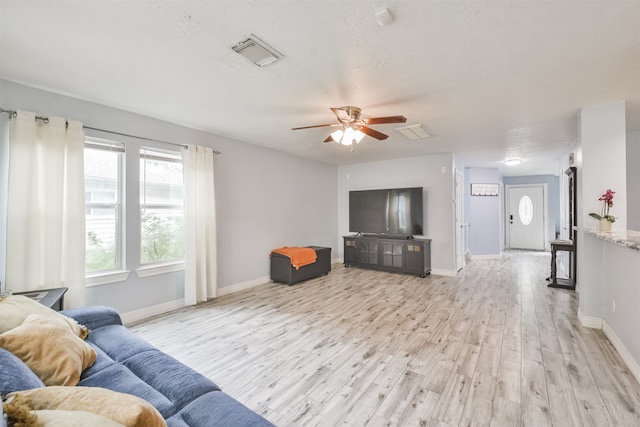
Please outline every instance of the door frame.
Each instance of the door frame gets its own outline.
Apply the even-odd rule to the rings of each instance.
[[[528,184],[509,184],[505,185],[504,221],[505,239],[505,247],[510,249],[510,228],[508,223],[509,213],[506,211],[509,209],[510,203],[509,197],[511,188],[520,188],[543,187],[543,227],[544,247],[544,251],[550,251],[549,237],[548,232],[549,202],[548,204],[548,183],[532,183]]]
[[[456,168],[454,175],[454,248],[455,270],[459,271],[466,266],[465,256],[467,249],[465,246],[465,239],[464,204],[465,193],[464,182],[464,175],[462,171]]]

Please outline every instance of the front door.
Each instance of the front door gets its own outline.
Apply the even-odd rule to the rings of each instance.
[[[509,225],[509,247],[515,249],[522,249],[545,250],[545,223],[544,186],[540,185],[532,186],[512,186],[508,187],[508,208],[507,218]]]

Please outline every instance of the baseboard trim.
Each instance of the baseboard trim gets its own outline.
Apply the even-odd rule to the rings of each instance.
[[[636,380],[640,382],[640,366],[638,363],[628,351],[620,339],[606,321],[604,321],[602,329],[604,333],[608,338],[623,360],[636,379]]]
[[[232,285],[217,289],[217,296],[223,296],[231,294],[237,292],[241,291],[270,282],[271,280],[270,276],[264,276],[262,277],[243,282],[237,283]]]
[[[586,327],[594,329],[602,329],[603,327],[603,320],[600,318],[593,317],[589,316],[585,316],[582,312],[581,309],[578,309],[578,318],[581,324]]]
[[[132,323],[147,319],[156,315],[164,314],[171,311],[179,309],[185,306],[184,298],[175,300],[164,303],[125,313],[121,313],[121,318],[124,324],[128,325]]]
[[[452,270],[438,269],[431,269],[430,273],[434,275],[453,277],[457,276],[457,272]]]

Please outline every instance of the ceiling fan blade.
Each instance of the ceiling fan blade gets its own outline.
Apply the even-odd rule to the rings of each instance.
[[[329,143],[327,142],[332,142],[334,141],[331,135],[330,135],[322,142]]]
[[[291,130],[297,130],[313,128],[324,127],[331,126],[329,127],[341,126],[338,124],[323,124],[319,125],[316,125],[301,127],[292,128]]]
[[[366,126],[361,126],[360,125],[359,130],[367,135],[368,135],[379,140],[383,140],[388,138],[388,135],[384,134]]]
[[[397,115],[399,116],[392,116],[372,118],[366,119],[364,120],[365,124],[370,125],[380,124],[397,123],[405,123],[407,120],[407,118],[401,115]]]

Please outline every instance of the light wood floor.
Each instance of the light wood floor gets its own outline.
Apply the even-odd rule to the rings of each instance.
[[[472,261],[454,278],[435,276],[424,278],[333,265],[330,275],[291,286],[271,283],[158,317],[132,327],[135,333],[215,381],[222,389],[278,426],[520,426],[640,426],[640,386],[602,332],[582,327],[577,319],[577,294],[573,291],[550,289],[546,287],[550,257],[549,253],[508,252],[501,260]]]

